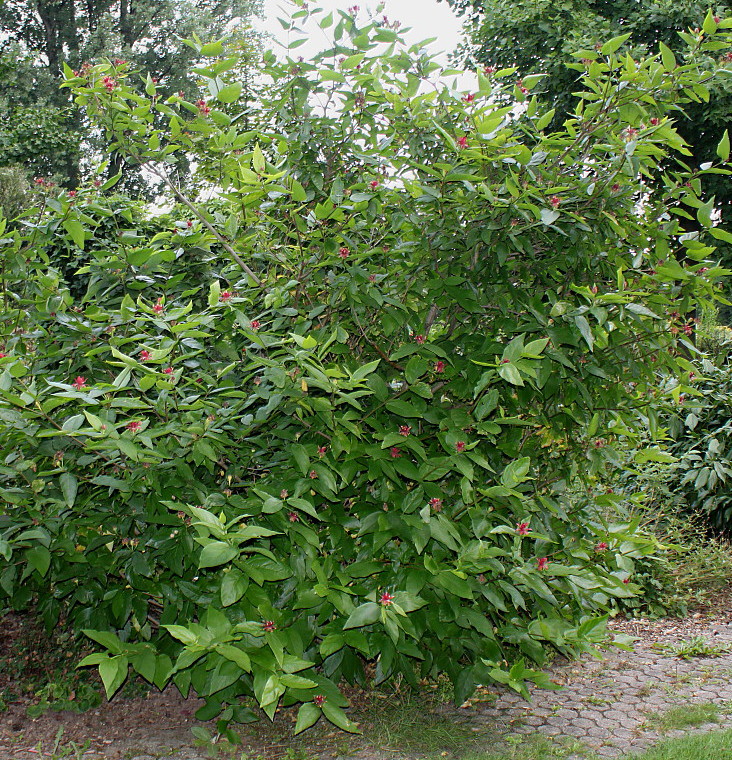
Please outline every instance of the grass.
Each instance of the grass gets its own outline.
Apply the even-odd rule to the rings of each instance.
[[[687,705],[671,708],[661,713],[649,714],[646,723],[649,727],[659,729],[664,731],[701,726],[710,723],[717,723],[720,719],[721,708],[717,705],[710,703],[704,703],[693,705]]]
[[[645,753],[628,756],[623,760],[732,760],[732,730],[728,730],[683,737],[666,741]]]
[[[718,643],[708,641],[704,636],[695,636],[674,644],[663,644],[657,643],[653,645],[653,648],[665,654],[687,660],[698,657],[718,657],[732,652],[732,645],[720,642]]]
[[[481,739],[481,732],[476,732],[469,726],[455,720],[454,716],[443,714],[437,711],[438,703],[425,699],[425,695],[415,695],[407,691],[402,693],[388,694],[375,693],[364,715],[364,722],[367,726],[366,739],[376,747],[383,747],[430,756],[438,756],[447,753],[458,756]]]

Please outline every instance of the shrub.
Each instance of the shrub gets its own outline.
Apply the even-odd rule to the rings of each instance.
[[[442,82],[427,88],[436,65],[380,22],[361,27],[342,11],[335,22],[335,48],[311,63],[267,58],[271,87],[254,128],[240,129],[236,105],[240,87],[221,78],[237,59],[224,57],[196,70],[209,89],[198,103],[159,98],[152,79],[138,92],[125,72],[103,63],[67,79],[81,105],[113,136],[114,147],[162,178],[188,214],[151,237],[135,216],[115,210],[109,249],[99,244],[83,272],[90,286],[78,299],[46,259],[35,228],[9,235],[4,274],[0,392],[3,499],[0,588],[16,609],[37,600],[50,626],[62,615],[105,648],[82,663],[97,665],[110,696],[133,669],[160,688],[171,681],[206,698],[199,718],[249,719],[240,697],[252,697],[271,718],[279,705],[299,703],[298,732],[321,717],[352,731],[336,683],[365,679],[364,663],[373,662],[376,681],[447,673],[463,701],[479,682],[499,681],[525,693],[525,682],[549,683],[525,662],[541,664],[556,650],[571,656],[604,639],[604,613],[613,599],[634,594],[634,563],[658,546],[631,521],[602,517],[620,501],[611,495],[571,503],[564,484],[616,462],[614,448],[646,428],[639,411],[680,393],[659,391],[658,373],[679,374],[691,365],[675,349],[685,338],[668,331],[667,314],[713,296],[719,271],[705,260],[712,251],[662,210],[666,202],[684,202],[708,226],[710,209],[698,199],[704,171],[666,170],[667,193],[646,197],[643,180],[684,147],[666,113],[704,86],[696,65],[616,57],[617,39],[593,54],[582,106],[560,133],[545,133],[551,118],[529,94],[537,78],[514,83],[512,70],[478,76],[477,93],[457,93]],[[44,231],[81,249],[96,235],[106,199],[92,186],[48,203]],[[192,157],[218,197],[208,205],[189,198],[166,168],[182,152]],[[493,104],[501,91],[525,103],[519,114]],[[193,275],[184,254],[205,257],[208,264]],[[220,44],[199,48],[216,59]]]

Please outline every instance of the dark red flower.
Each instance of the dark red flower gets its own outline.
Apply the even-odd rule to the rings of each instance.
[[[419,334],[415,336],[415,340],[419,345],[424,344],[425,340],[424,336],[420,334]]]
[[[493,66],[485,66],[483,72],[484,70],[484,74],[488,75],[492,75],[496,72],[496,68]]]
[[[393,603],[395,597],[388,592],[383,592],[379,600],[382,605],[387,606]]]
[[[370,187],[374,189],[378,187],[380,183],[378,180],[372,180],[370,183]]]
[[[626,578],[622,580],[623,584],[629,584],[630,582],[630,578]]]
[[[288,512],[288,517],[289,521],[293,523],[299,521],[299,516],[296,512],[292,511]]]
[[[368,276],[368,278],[370,282],[374,283],[376,279],[376,275],[372,274]]]
[[[401,425],[399,428],[399,432],[402,436],[407,437],[411,434],[411,426],[407,425]]]
[[[153,305],[152,309],[156,314],[160,314],[164,311],[164,307],[162,304],[158,303],[154,305]]]
[[[326,697],[322,695],[318,694],[316,694],[313,698],[313,702],[316,706],[321,707],[326,701]]]
[[[141,422],[137,421],[131,421],[126,425],[126,429],[132,431],[130,432],[135,432],[139,430],[141,426]]]
[[[429,500],[429,506],[436,512],[441,512],[443,505],[443,500],[436,497],[434,497]]]
[[[85,377],[81,376],[77,376],[75,380],[72,384],[75,389],[81,391],[86,385],[86,381]]]
[[[339,248],[339,256],[343,259],[347,258],[349,256],[350,252],[349,248],[348,248],[344,246]]]
[[[260,327],[261,325],[260,321],[255,319],[251,321],[250,326],[253,331],[257,331]]]
[[[561,203],[561,199],[557,196],[555,195],[550,198],[550,202],[551,206],[555,209],[558,208]]]
[[[457,453],[462,453],[465,449],[467,444],[463,441],[459,441],[455,444],[455,448]]]
[[[544,557],[538,559],[537,564],[537,569],[541,571],[545,570],[547,568],[548,562],[548,558]]]
[[[457,141],[457,145],[461,148],[467,148],[468,146],[468,141],[466,136],[461,136]]]
[[[400,458],[402,454],[400,449],[397,447],[391,447],[390,450],[390,454],[392,458]]]
[[[319,446],[317,450],[319,456],[321,457],[325,455],[327,451],[327,446]]]
[[[441,359],[434,364],[434,371],[437,373],[441,373],[445,371],[446,365]]]
[[[467,103],[471,103],[475,100],[475,95],[471,93],[463,97],[463,101]]]
[[[606,551],[609,547],[608,543],[604,542],[599,542],[595,547],[595,551],[600,552]]]
[[[220,299],[223,303],[228,301],[232,298],[233,294],[229,291],[225,291],[220,294]]]
[[[151,356],[150,352],[146,350],[142,349],[144,350],[141,350],[139,355],[140,361],[144,362],[149,360]]]
[[[517,524],[516,530],[519,535],[528,535],[530,528],[528,522],[521,522]]]
[[[652,117],[650,120],[650,124],[653,126],[657,126],[659,123],[659,119],[655,117]]]
[[[317,479],[318,477],[318,475],[316,471],[315,470],[311,470],[309,474],[310,479]]]
[[[263,622],[262,626],[264,631],[267,632],[271,632],[275,631],[277,627],[274,621],[268,620]]]
[[[164,368],[163,371],[166,374],[171,375],[175,372],[174,371],[172,367],[166,367],[168,368]]]
[[[67,196],[68,194],[68,198],[73,199],[77,196],[77,191],[73,190],[69,191],[68,190]]]

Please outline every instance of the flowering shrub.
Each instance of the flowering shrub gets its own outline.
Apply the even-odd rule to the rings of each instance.
[[[160,688],[170,681],[207,699],[198,717],[245,721],[253,715],[240,699],[251,696],[270,718],[279,705],[299,704],[298,732],[324,716],[345,730],[354,730],[336,683],[362,681],[369,661],[378,680],[448,673],[461,701],[480,683],[499,681],[525,693],[527,680],[548,684],[526,661],[542,665],[554,651],[572,655],[604,639],[604,612],[612,599],[634,595],[633,562],[658,548],[623,516],[613,494],[571,503],[563,494],[569,481],[605,470],[616,461],[614,449],[646,430],[649,405],[665,403],[657,374],[688,371],[675,347],[690,344],[667,329],[668,311],[689,312],[697,299],[713,298],[720,270],[707,260],[714,251],[663,210],[668,202],[691,210],[708,227],[710,207],[698,198],[704,171],[670,170],[673,154],[686,150],[667,115],[708,76],[694,67],[616,57],[617,39],[602,47],[584,80],[584,105],[559,134],[544,132],[552,117],[530,98],[520,115],[492,103],[503,90],[528,98],[537,78],[525,77],[517,89],[514,71],[480,73],[470,101],[443,83],[427,87],[436,65],[379,22],[360,26],[342,11],[335,23],[336,49],[311,62],[266,60],[272,87],[252,126],[236,108],[241,87],[222,78],[237,63],[216,45],[204,46],[206,98],[190,104],[177,95],[161,102],[151,79],[140,92],[124,71],[107,87],[104,63],[79,76],[69,71],[67,84],[127,158],[162,178],[178,202],[179,220],[146,235],[131,215],[115,213],[114,246],[96,248],[82,270],[88,287],[80,297],[47,261],[44,247],[62,241],[83,250],[98,224],[85,207],[104,208],[104,191],[93,187],[48,204],[39,223],[5,235],[0,396],[3,514],[0,518],[0,589],[16,609],[36,601],[50,626],[62,615],[103,647],[82,664],[97,665],[110,697],[133,669]],[[180,152],[192,158],[210,201],[197,203],[166,170]],[[644,177],[659,175],[665,162],[664,196],[644,196]]]

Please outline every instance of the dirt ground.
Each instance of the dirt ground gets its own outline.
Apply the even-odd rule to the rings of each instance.
[[[100,688],[94,672],[74,673],[73,666],[85,653],[67,650],[62,634],[53,641],[28,617],[8,613],[0,622],[0,760],[63,757],[115,760],[158,757],[176,749],[181,760],[196,760],[207,757],[212,746],[195,740],[190,728],[200,726],[215,735],[215,725],[198,722],[193,715],[203,702],[194,698],[184,699],[175,688],[147,692],[138,685],[126,688],[111,703],[105,700],[81,713],[72,707],[93,701]],[[322,721],[302,739],[292,739],[295,710],[283,710],[273,724],[266,720],[238,728],[243,743],[227,756],[271,759],[355,756],[360,760],[379,760],[393,756],[361,737],[345,735]],[[703,632],[714,636],[715,626],[728,626],[732,617],[732,598],[720,598],[714,609],[698,612],[684,619],[642,620],[615,619],[610,625],[614,631],[630,634],[646,644],[688,639]],[[375,694],[352,690],[347,693],[352,705],[349,715],[366,727],[374,709]],[[448,721],[469,720],[470,708],[462,709],[442,706],[435,709]],[[39,682],[59,685],[53,694],[38,689]]]

